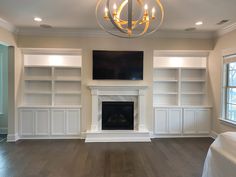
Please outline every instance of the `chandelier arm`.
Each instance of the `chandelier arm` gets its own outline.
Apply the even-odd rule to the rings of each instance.
[[[121,32],[127,34],[127,32],[125,31],[117,25],[117,24],[114,20],[112,16],[110,9],[108,15],[109,19],[114,26]],[[110,0],[107,0],[107,6],[109,9],[110,1]]]
[[[164,8],[160,0],[155,0],[158,5],[159,6],[161,15],[160,16],[160,22],[156,28],[156,29],[148,33],[148,35],[153,33],[157,31],[162,24],[164,19],[165,11],[164,13]]]
[[[132,33],[132,0],[128,0],[128,35],[131,35]]]
[[[147,31],[150,25],[150,21],[148,20],[145,25],[145,27],[142,33],[138,34],[141,36],[144,35]]]

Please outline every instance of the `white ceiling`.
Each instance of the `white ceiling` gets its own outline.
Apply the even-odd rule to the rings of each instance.
[[[97,0],[0,0],[0,17],[17,27],[27,29],[25,28],[39,27],[39,23],[34,22],[33,19],[36,16],[42,17],[43,21],[42,24],[47,24],[53,26],[54,28],[83,29],[97,29],[99,28],[96,22],[95,11]],[[162,0],[165,11],[165,17],[164,22],[161,28],[163,31],[173,30],[182,31],[187,28],[195,27],[195,22],[200,20],[205,23],[197,29],[201,32],[208,31],[215,31],[230,25],[236,22],[236,0]],[[229,19],[229,22],[220,26],[215,24],[224,19]]]

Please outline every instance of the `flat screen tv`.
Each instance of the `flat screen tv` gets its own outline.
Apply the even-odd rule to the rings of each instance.
[[[96,80],[143,80],[143,51],[108,51],[94,50],[93,53],[93,79]]]

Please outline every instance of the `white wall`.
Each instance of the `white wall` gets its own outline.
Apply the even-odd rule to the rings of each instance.
[[[83,81],[82,90],[82,107],[82,126],[83,132],[90,128],[91,122],[91,98],[90,91],[87,87],[88,84],[96,83],[99,84],[116,84],[139,85],[148,85],[149,88],[147,92],[147,111],[146,109],[147,117],[147,121],[148,129],[152,132],[153,122],[153,111],[152,98],[153,62],[153,51],[156,50],[211,50],[213,47],[213,41],[209,39],[189,39],[151,38],[127,39],[116,38],[112,37],[95,38],[83,37],[51,37],[29,36],[19,36],[17,41],[18,47],[25,48],[69,48],[82,49],[82,83]],[[144,81],[92,81],[92,50],[139,50],[144,51]]]
[[[3,114],[0,114],[0,134],[6,133],[8,125],[8,48],[5,46],[0,44],[0,53],[1,59],[0,57],[1,66],[0,70],[1,74],[0,85],[0,106],[1,106],[0,111]]]
[[[22,91],[20,90],[21,86],[21,81],[20,83],[22,67],[21,66],[22,62],[21,57],[21,53],[19,49],[16,44],[16,37],[13,33],[6,30],[0,27],[0,44],[3,44],[9,46],[13,46],[11,47],[10,47],[10,51],[8,59],[8,94],[9,92],[8,99],[8,136],[13,140],[15,139],[17,132],[17,112],[16,114],[17,109],[17,105],[20,100],[20,94],[18,94]]]
[[[215,42],[214,50],[210,53],[208,66],[209,65],[210,84],[212,92],[213,112],[213,125],[212,129],[217,133],[221,133],[227,131],[236,131],[236,126],[232,126],[224,123],[219,120],[221,109],[221,89],[220,91],[221,85],[221,79],[222,65],[222,61],[223,51],[228,49],[232,49],[232,48],[236,49],[236,30],[234,31],[229,33],[217,39]]]

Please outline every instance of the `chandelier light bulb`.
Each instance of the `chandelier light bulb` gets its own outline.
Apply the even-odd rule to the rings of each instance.
[[[144,9],[147,10],[148,10],[148,6],[149,5],[145,4]]]
[[[154,6],[152,9],[152,16],[153,20],[155,17],[155,13],[156,11]]]
[[[108,8],[106,6],[104,9],[105,14],[106,13],[108,12]]]
[[[108,19],[108,8],[106,6],[104,9],[104,17],[107,21]]]
[[[113,8],[115,11],[117,8],[117,7],[116,3],[114,3]]]

